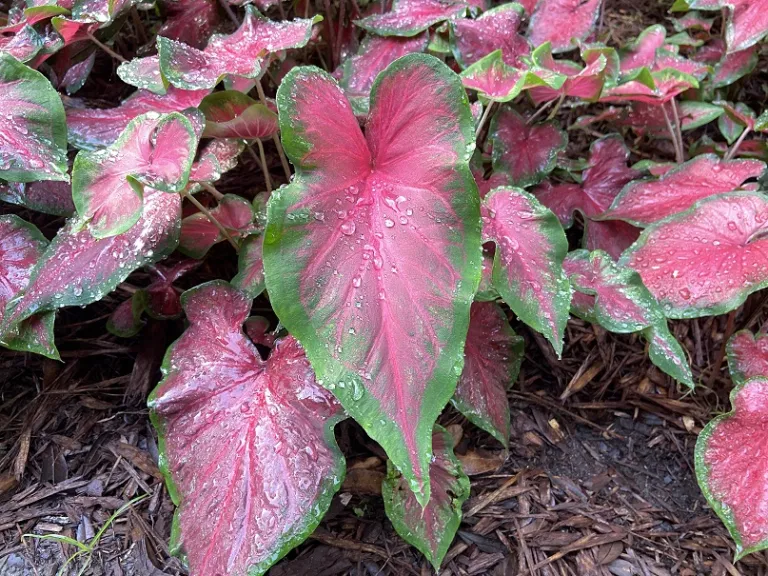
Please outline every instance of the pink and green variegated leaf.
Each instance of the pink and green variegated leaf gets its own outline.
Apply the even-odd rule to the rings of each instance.
[[[172,85],[189,90],[214,88],[226,75],[255,79],[261,75],[265,57],[272,53],[305,46],[310,39],[313,26],[321,17],[280,22],[267,19],[251,6],[247,6],[244,20],[240,27],[231,35],[214,34],[203,51],[193,48],[183,43],[159,36],[157,42],[161,73]]]
[[[745,129],[754,130],[756,123],[756,115],[754,111],[745,104],[740,102],[735,104],[717,99],[714,104],[721,106],[725,113],[718,120],[718,128],[729,144],[733,143]]]
[[[136,4],[140,0],[75,0],[71,12],[72,18],[78,21],[99,23],[101,27],[105,27],[109,25],[119,16]]]
[[[0,178],[6,181],[19,182],[30,182],[40,180],[54,180],[67,181],[66,136],[66,123],[63,106],[58,94],[47,79],[40,73],[22,64],[8,54],[0,54]]]
[[[2,215],[0,219],[0,325],[5,317],[5,310],[8,302],[18,295],[28,284],[33,269],[49,243],[39,230],[32,224],[27,222],[15,215]]]
[[[38,181],[40,182],[0,184],[0,200],[25,207],[32,210],[58,216],[70,216],[75,210],[72,199],[71,186],[68,182],[54,181]]]
[[[192,164],[189,178],[190,186],[190,193],[195,192],[200,188],[199,183],[211,183],[220,179],[221,175],[233,169],[237,166],[239,155],[245,147],[242,141],[231,139],[214,139],[207,144],[200,153],[199,159]]]
[[[668,102],[677,96],[690,89],[699,87],[699,82],[696,77],[672,68],[665,68],[658,71],[650,72],[646,69],[642,69],[638,75],[627,81],[605,89],[599,101],[612,102],[637,101],[652,104],[662,104]]]
[[[690,11],[678,18],[674,18],[670,19],[676,31],[680,32],[688,30],[701,30],[708,32],[712,29],[715,19],[714,17],[710,18],[705,17],[704,15],[697,11]]]
[[[359,47],[357,54],[346,59],[341,70],[342,75],[339,82],[351,104],[356,115],[363,116],[368,115],[370,91],[376,77],[393,62],[399,58],[412,53],[425,52],[429,39],[428,33],[424,32],[415,36],[403,38],[394,36],[386,37],[371,35],[366,36]]]
[[[747,330],[742,330],[732,336],[727,345],[727,353],[729,369],[733,383],[740,384],[754,377],[768,377],[768,336],[761,334],[755,335]]]
[[[226,239],[219,229],[205,214],[199,212],[186,217],[182,222],[179,251],[192,258],[202,259],[212,246]],[[255,215],[253,207],[249,201],[237,195],[227,194],[222,199],[217,206],[209,211],[214,218],[224,227],[234,240],[245,236],[252,232],[252,225]]]
[[[106,328],[112,334],[124,338],[130,338],[138,334],[142,329],[146,322],[142,317],[147,305],[147,293],[143,290],[139,290],[128,299],[120,303],[113,311],[107,321]]]
[[[163,95],[167,93],[169,84],[166,78],[161,74],[159,56],[154,55],[140,58],[135,58],[129,61],[121,63],[117,69],[118,76],[126,83],[136,87],[159,95]]]
[[[106,109],[81,108],[68,107],[66,115],[69,142],[75,147],[86,150],[92,150],[108,146],[116,140],[134,118],[142,114],[152,112],[160,114],[175,112],[197,107],[208,92],[207,90],[189,91],[170,88],[167,94],[160,96],[140,89],[116,108]]]
[[[582,246],[591,251],[596,250],[601,250],[608,253],[613,259],[618,260],[625,250],[631,246],[639,237],[641,230],[623,221],[617,220],[610,220],[600,221],[586,218],[584,222],[584,233]]]
[[[586,50],[584,56],[587,61],[587,65],[583,67],[575,62],[554,59],[550,43],[546,43],[534,50],[531,59],[537,70],[546,70],[555,74],[563,75],[567,78],[560,87],[555,89],[545,86],[531,88],[530,95],[536,105],[565,96],[574,97],[594,102],[600,98],[606,79],[608,71],[608,57],[611,49],[605,49],[606,54],[593,50],[590,56]],[[614,52],[612,57],[616,57]]]
[[[470,421],[496,438],[507,448],[509,444],[510,422],[509,404],[506,393],[518,376],[523,357],[524,347],[524,340],[513,331],[503,310],[495,302],[476,302],[471,305],[470,323],[464,352],[465,356],[464,367],[451,403]]]
[[[766,166],[763,162],[752,160],[722,160],[714,154],[707,154],[695,158],[668,172],[659,179],[639,180],[628,184],[615,199],[610,208],[601,215],[601,219],[615,220],[619,219],[643,227],[690,208],[694,203],[704,198],[740,189],[747,180],[758,178],[765,172]]]
[[[83,306],[99,300],[123,281],[135,269],[160,260],[170,255],[178,244],[181,216],[181,198],[177,195],[149,189],[145,190],[143,215],[133,227],[123,234],[103,239],[94,238],[82,220],[72,219],[61,229],[40,258],[27,287],[15,301],[9,304],[9,322],[18,322],[40,311],[48,311],[67,306]]]
[[[559,90],[568,78],[564,75],[544,69],[529,70],[514,68],[504,63],[502,50],[496,50],[473,64],[461,73],[461,78],[465,87],[476,91],[488,99],[499,102],[507,102],[514,99],[523,91],[539,86],[547,87],[553,90]]]
[[[481,279],[475,297],[475,302],[491,302],[501,298],[498,292],[493,286],[492,280],[493,260],[493,256],[484,250],[483,253]]]
[[[533,45],[538,46],[546,42],[551,42],[553,52],[557,53],[570,51],[578,46],[575,42],[586,40],[593,32],[602,6],[602,0],[539,0],[531,17],[528,33],[528,37]]]
[[[615,119],[616,124],[620,126],[630,126],[640,135],[647,133],[658,138],[669,138],[669,130],[664,117],[664,107],[640,102],[636,102]],[[692,101],[685,101],[676,103],[680,120],[681,131],[689,131],[698,128],[718,119],[724,112],[721,107],[706,102]],[[671,114],[671,110],[667,109],[667,114]]]
[[[223,281],[215,281],[185,292],[182,301],[190,326],[169,349],[162,365],[163,379],[148,399],[152,420],[160,436],[161,464],[173,500],[177,505],[170,547],[173,553],[183,555],[191,573],[203,575],[259,576],[312,532],[325,513],[345,474],[344,458],[335,441],[333,427],[343,416],[343,410],[331,394],[319,386],[301,345],[291,336],[277,342],[267,362],[262,360],[256,347],[241,330],[250,310],[252,301]]]
[[[462,68],[466,68],[497,49],[501,49],[504,62],[511,66],[516,66],[520,64],[519,57],[530,55],[531,47],[527,39],[518,33],[519,28],[524,15],[524,9],[520,4],[513,2],[496,7],[484,13],[476,19],[457,19],[449,22],[451,49],[456,60]]]
[[[231,284],[239,289],[251,298],[255,298],[263,292],[265,287],[263,256],[263,239],[261,235],[251,235],[243,241],[238,257],[238,274],[231,280]]]
[[[644,67],[651,69],[655,65],[657,51],[665,45],[666,41],[666,30],[662,24],[657,24],[647,28],[624,50],[620,54],[620,72],[625,73]]]
[[[467,3],[451,0],[396,0],[391,11],[380,14],[374,14],[355,21],[355,24],[372,33],[382,36],[394,36],[409,37],[414,36],[441,22],[464,16],[469,7]]]
[[[68,95],[74,94],[84,86],[90,75],[95,63],[96,55],[95,49],[85,58],[79,62],[73,64],[68,68],[60,82],[59,87],[65,89]]]
[[[430,562],[438,573],[441,563],[451,544],[460,525],[462,516],[461,507],[470,495],[470,482],[453,452],[452,436],[442,427],[435,425],[432,440],[433,459],[430,468],[431,497],[427,505],[423,507],[410,489],[408,484],[392,463],[388,461],[388,474],[382,484],[382,494],[386,513],[399,535],[407,542],[417,548]]]
[[[754,45],[741,51],[728,53],[723,58],[715,67],[712,78],[712,86],[715,88],[720,88],[731,85],[743,77],[751,73],[756,68],[758,61],[758,46]]]
[[[622,257],[621,263],[638,271],[644,283],[660,303],[666,315],[671,318],[689,318],[726,313],[740,306],[749,294],[768,286],[768,259],[766,255],[768,220],[768,198],[759,193],[738,192],[711,197],[700,201],[687,211],[672,216],[645,229],[638,240]]]
[[[60,360],[60,356],[54,341],[54,332],[55,312],[45,312],[31,317],[12,327],[10,331],[0,337],[0,344],[8,349],[37,354],[56,360]]]
[[[251,316],[245,321],[244,330],[247,335],[252,342],[271,349],[274,345],[276,338],[274,333],[270,331],[270,321],[262,316]]]
[[[492,241],[497,244],[492,275],[493,284],[504,300],[521,320],[545,336],[552,344],[559,356],[562,350],[564,329],[568,319],[571,292],[567,277],[562,269],[562,263],[568,251],[567,239],[558,218],[532,195],[520,189],[508,187],[500,187],[493,190],[484,198],[482,207],[483,221],[483,242]]]
[[[630,333],[641,331],[649,344],[650,358],[659,368],[674,378],[692,388],[694,384],[692,374],[683,349],[669,332],[666,319],[659,305],[635,271],[618,265],[606,252],[600,251],[577,250],[568,254],[563,266],[575,291],[588,297],[574,297],[573,313],[612,332],[621,333]]]
[[[169,267],[159,264],[149,269],[155,279],[146,289],[146,310],[151,317],[158,319],[175,318],[183,314],[179,297],[180,292],[173,286],[174,282],[189,272],[199,267],[201,262],[195,260],[183,260]]]
[[[720,7],[729,8],[725,36],[729,54],[741,51],[755,45],[768,35],[768,3],[764,0],[719,0]]]
[[[519,187],[526,187],[541,182],[555,167],[558,154],[565,150],[568,142],[566,133],[558,128],[555,123],[528,124],[526,120],[511,108],[504,108],[493,118],[490,128],[490,140],[492,147],[493,168],[495,173],[501,173],[506,176],[506,184]]]
[[[284,325],[303,343],[320,380],[338,397],[346,409],[384,449],[406,478],[422,505],[429,501],[428,467],[430,458],[432,425],[452,395],[461,369],[470,306],[480,278],[480,225],[478,192],[468,166],[474,147],[474,129],[467,96],[457,76],[432,55],[412,54],[398,60],[379,75],[371,90],[371,109],[364,136],[342,90],[330,76],[317,68],[295,67],[281,83],[277,97],[284,148],[297,170],[293,182],[275,191],[269,200],[267,228],[263,246],[266,283],[273,307]]]
[[[218,138],[264,139],[278,133],[278,118],[276,113],[263,104],[254,100],[241,92],[228,90],[216,92],[205,97],[199,107],[205,116],[206,122],[203,137]]]
[[[218,3],[214,0],[171,0],[164,3],[166,10],[166,20],[158,31],[158,36],[166,37],[186,44],[198,49],[204,46],[219,21]]]
[[[588,218],[597,217],[610,207],[615,198],[626,184],[640,176],[639,172],[627,167],[630,152],[619,135],[610,135],[596,141],[591,145],[588,167],[583,173],[581,185],[567,183],[555,185],[546,182],[534,192],[543,204],[552,210],[566,227],[572,226],[574,211],[579,210]]]
[[[768,548],[768,516],[765,512],[768,507],[768,483],[764,481],[768,473],[768,460],[765,453],[768,442],[768,378],[763,375],[737,384],[731,393],[732,411],[713,419],[702,431],[697,440],[694,458],[698,483],[708,502],[726,526],[736,546],[735,561],[755,552]]]
[[[138,117],[131,121],[115,143],[105,149],[93,151],[81,151],[74,160],[72,180],[72,195],[78,214],[89,223],[89,229],[96,239],[123,234],[141,218],[143,203],[142,198],[145,185],[166,192],[178,192],[186,186],[198,141],[193,126],[183,114],[173,113],[163,116],[150,113]]]
[[[0,52],[8,54],[12,56],[17,60],[21,62],[28,62],[34,58],[43,48],[43,39],[37,31],[32,27],[27,25],[12,36],[0,36]]]

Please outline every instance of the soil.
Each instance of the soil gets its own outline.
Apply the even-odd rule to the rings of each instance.
[[[546,342],[511,318],[514,328],[526,339],[526,357],[519,380],[509,394],[513,425],[510,453],[449,408],[441,419],[456,439],[456,450],[473,482],[462,525],[439,572],[440,576],[698,575],[768,575],[768,552],[758,553],[732,565],[733,546],[724,527],[706,504],[695,482],[692,454],[697,434],[712,415],[725,409],[731,384],[723,358],[723,345],[731,331],[725,316],[673,323],[672,329],[688,352],[698,386],[694,395],[678,387],[649,362],[642,338],[614,335],[576,320],[569,322],[563,359],[557,359]],[[57,341],[64,363],[0,349],[0,576],[66,575],[150,576],[187,574],[181,563],[168,552],[173,509],[157,466],[157,443],[145,406],[146,395],[159,379],[159,365],[165,349],[183,330],[183,321],[149,322],[137,339],[119,339],[105,331],[106,317],[135,287],[147,284],[147,274],[137,271],[111,296],[86,308],[61,310],[57,320]],[[383,452],[350,420],[337,426],[337,438],[348,459],[348,477],[316,533],[272,569],[271,576],[428,575],[434,572],[420,554],[397,536],[384,514],[379,493],[386,467]],[[608,0],[601,26],[619,43],[667,17],[667,0]],[[232,277],[234,260],[222,244],[204,265],[180,283],[182,289],[216,277]],[[246,153],[239,168],[225,176],[218,189],[249,195],[263,187],[254,164]],[[766,321],[765,296],[756,293],[733,315],[733,327],[756,329]],[[116,83],[94,82],[86,86],[84,96],[107,98],[101,104],[117,101]],[[87,542],[104,526],[103,535],[87,554],[71,559],[79,549],[63,540],[64,536]],[[19,210],[50,237],[61,221]],[[639,160],[660,143],[638,140],[632,150]],[[589,143],[574,136],[568,151],[574,158],[583,155]],[[110,78],[110,61],[99,55],[96,78]],[[270,315],[269,303],[262,297],[254,303],[253,313]],[[268,145],[274,175],[281,171],[275,150]],[[150,495],[112,518],[113,514],[141,494]],[[571,121],[582,111],[564,109]]]

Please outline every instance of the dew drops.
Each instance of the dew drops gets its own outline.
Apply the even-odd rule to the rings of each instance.
[[[351,220],[347,220],[341,224],[341,231],[344,235],[349,236],[353,235],[355,233],[356,227],[355,223]]]

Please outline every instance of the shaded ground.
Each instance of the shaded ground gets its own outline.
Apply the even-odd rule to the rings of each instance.
[[[703,384],[694,395],[687,395],[650,364],[641,338],[611,335],[575,320],[569,326],[563,360],[559,361],[538,336],[515,324],[526,340],[526,358],[519,381],[509,395],[513,418],[512,450],[506,459],[497,443],[452,411],[440,419],[456,437],[457,451],[474,480],[462,527],[443,565],[441,576],[531,574],[535,576],[709,574],[768,575],[768,554],[753,555],[733,567],[731,545],[724,528],[706,505],[694,480],[692,456],[696,435],[711,415],[726,408],[730,383],[721,354],[729,332],[725,316],[675,324],[675,332],[690,354],[696,380]],[[158,472],[156,439],[148,420],[144,398],[158,380],[158,366],[165,348],[183,329],[182,321],[149,324],[138,339],[123,340],[105,333],[106,316],[134,287],[146,285],[146,275],[139,272],[109,298],[84,310],[62,310],[57,321],[57,338],[64,364],[0,350],[0,576],[52,576],[77,549],[53,540],[21,539],[24,534],[67,536],[85,541],[106,524],[110,524],[89,559],[86,575],[147,576],[185,574],[180,562],[169,555],[168,544],[173,508]],[[428,575],[432,570],[419,554],[399,539],[384,516],[378,492],[385,470],[383,453],[350,421],[338,426],[338,439],[349,460],[347,480],[316,534],[272,570],[272,576],[393,575]],[[618,43],[666,17],[667,0],[608,0],[601,27]],[[234,259],[222,244],[201,269],[182,281],[182,288],[234,273]],[[226,177],[218,189],[250,195],[262,189],[257,170],[246,154],[240,167]],[[734,316],[733,328],[759,328],[765,321],[764,296],[757,293]],[[634,141],[634,160],[665,151],[663,142]],[[23,212],[50,237],[61,221]],[[588,143],[582,133],[572,133],[569,155],[582,155]],[[142,493],[150,496],[109,523],[112,513]],[[86,97],[110,94],[107,84],[86,85]],[[110,78],[110,61],[98,58],[96,78]],[[582,110],[564,109],[562,121],[567,126]],[[267,301],[256,300],[253,313],[269,313]],[[85,565],[85,556],[70,565],[72,575]],[[281,171],[273,154],[274,175]]]

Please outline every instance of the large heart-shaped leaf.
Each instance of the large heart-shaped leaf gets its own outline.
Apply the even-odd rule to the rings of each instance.
[[[200,110],[205,114],[206,124],[203,137],[222,138],[261,139],[269,137],[277,133],[278,127],[278,121],[277,114],[262,103],[256,101],[240,91],[228,90],[213,93],[204,98],[200,105]]]
[[[28,183],[11,183],[0,185],[0,200],[19,205],[36,211],[59,216],[70,216],[75,210],[72,198],[71,187],[70,183],[59,181],[40,181]]]
[[[435,57],[413,53],[396,61],[378,77],[371,91],[371,109],[364,136],[341,89],[331,77],[317,68],[294,68],[281,83],[277,97],[284,149],[296,168],[295,179],[270,197],[264,248],[266,282],[274,310],[289,330],[303,343],[323,385],[333,390],[347,410],[383,448],[408,480],[421,503],[429,500],[428,466],[430,457],[432,425],[453,393],[459,373],[471,302],[480,278],[480,237],[479,198],[468,164],[474,148],[473,123],[467,97],[457,76]]]
[[[469,7],[467,3],[454,0],[396,0],[391,11],[380,14],[373,14],[362,19],[355,20],[355,24],[370,32],[383,36],[400,36],[409,37],[414,36],[438,23],[463,16]]]
[[[736,546],[735,560],[768,547],[768,516],[764,513],[768,505],[768,483],[764,480],[768,474],[768,461],[765,457],[765,448],[768,444],[768,378],[765,374],[738,384],[731,393],[732,411],[711,421],[700,434],[696,443],[695,462],[698,482],[708,502],[727,527]]]
[[[38,180],[67,180],[66,141],[66,122],[61,99],[48,80],[40,73],[22,64],[8,54],[0,53],[0,178],[7,181],[20,182],[30,182]]]
[[[132,271],[140,267],[163,259],[173,251],[178,243],[181,218],[181,200],[179,196],[146,188],[143,215],[131,229],[120,235],[102,239],[94,238],[82,220],[72,219],[61,229],[40,258],[27,287],[16,301],[9,304],[10,321],[18,322],[29,317],[36,312],[53,310],[66,306],[83,306],[99,300],[127,278]]]
[[[727,353],[729,369],[733,383],[740,384],[752,378],[768,375],[768,337],[764,334],[753,335],[749,330],[742,330],[733,335],[727,343]]]
[[[217,0],[171,0],[163,3],[167,12],[165,21],[158,31],[158,35],[172,39],[189,45],[195,48],[202,48],[213,31],[219,20]]]
[[[742,192],[711,197],[700,201],[688,210],[656,223],[644,230],[639,239],[622,257],[622,263],[639,271],[644,283],[661,304],[667,316],[673,318],[691,318],[728,312],[741,305],[749,294],[768,286],[768,258],[765,251],[768,241],[765,234],[768,229],[768,199],[761,193]]]
[[[610,208],[599,217],[605,219],[620,219],[642,227],[688,209],[697,201],[707,197],[739,189],[746,180],[759,177],[764,173],[766,166],[763,162],[752,160],[722,160],[714,154],[707,154],[695,158],[666,173],[660,179],[640,180],[628,184],[615,199]]]
[[[140,115],[152,112],[160,114],[175,112],[197,107],[208,92],[208,90],[189,91],[170,88],[164,96],[140,90],[124,101],[118,107],[107,109],[80,108],[68,107],[66,115],[70,143],[80,149],[91,150],[108,146],[116,140],[134,118]]]
[[[587,39],[594,30],[602,4],[602,0],[539,0],[531,17],[528,34],[529,40],[536,46],[550,41],[554,52],[565,52],[577,47],[574,41],[582,41]]]
[[[399,535],[407,542],[421,551],[437,572],[453,540],[462,518],[461,507],[469,496],[470,482],[453,452],[451,435],[443,428],[436,425],[432,437],[432,448],[434,456],[430,465],[431,498],[426,506],[422,507],[416,496],[410,489],[408,484],[395,467],[388,463],[388,475],[382,484],[382,494],[386,513]]]
[[[658,303],[643,284],[639,275],[633,270],[617,265],[607,252],[578,250],[568,254],[563,265],[573,287],[581,295],[574,297],[572,308],[573,313],[612,332],[629,333],[640,331],[649,343],[650,358],[660,369],[679,381],[693,388],[693,377],[683,349],[669,331],[666,319]]]
[[[726,32],[726,41],[728,45],[728,54],[744,50],[756,44],[768,34],[768,2],[764,0],[719,0],[720,6],[729,8]]]
[[[634,239],[626,223],[592,221],[607,209],[625,185],[641,174],[626,166],[629,155],[629,151],[620,136],[612,135],[597,140],[592,144],[587,169],[583,172],[581,185],[568,183],[555,185],[546,182],[535,190],[535,194],[543,204],[549,208],[558,216],[565,227],[572,226],[574,212],[578,210],[587,218],[585,243],[589,249],[603,249],[616,258],[631,244]]]
[[[483,201],[483,242],[492,241],[497,244],[492,275],[493,285],[505,301],[521,320],[544,335],[552,344],[558,354],[562,351],[564,330],[568,319],[571,293],[567,277],[561,268],[568,249],[567,239],[557,216],[544,206],[532,195],[518,188],[500,187],[490,191]]]
[[[97,238],[103,238],[123,233],[136,223],[142,214],[144,185],[168,192],[178,192],[186,186],[191,166],[197,147],[197,137],[193,126],[186,117],[178,113],[160,116],[154,112],[137,117],[131,121],[115,143],[105,149],[93,151],[81,151],[77,156],[73,165],[72,188],[73,199],[79,215],[89,222],[90,232]]]
[[[344,476],[344,460],[333,435],[333,425],[343,417],[343,411],[332,395],[320,387],[300,345],[291,336],[277,342],[267,362],[262,360],[256,348],[241,330],[251,308],[251,300],[224,282],[218,281],[198,286],[181,296],[190,326],[169,349],[163,363],[163,379],[148,399],[153,421],[160,435],[161,463],[174,502],[178,505],[170,547],[174,553],[183,553],[192,573],[209,575],[259,576],[313,531],[326,511]]]
[[[503,310],[494,302],[476,302],[471,306],[470,323],[465,346],[465,363],[452,402],[457,409],[474,424],[491,434],[507,448],[509,444],[510,422],[509,404],[506,393],[518,376],[523,357],[524,341],[512,329]]]
[[[657,24],[649,27],[642,31],[635,40],[620,52],[620,71],[625,74],[640,68],[652,68],[656,60],[656,52],[666,44],[666,30],[662,24]]]
[[[449,21],[451,48],[457,61],[464,69],[497,49],[501,49],[504,62],[511,66],[516,66],[520,57],[530,54],[531,48],[529,42],[518,32],[524,13],[524,8],[519,4],[514,2],[496,7],[484,13],[476,19],[460,19]]]
[[[267,19],[251,6],[247,6],[244,21],[232,35],[213,35],[203,51],[159,35],[157,42],[161,73],[172,85],[189,90],[212,88],[222,80],[225,75],[230,75],[254,79],[260,77],[265,57],[273,52],[305,46],[312,35],[312,27],[321,17],[280,22]]]
[[[511,108],[504,108],[492,119],[489,136],[492,147],[492,155],[494,172],[504,174],[506,183],[513,186],[524,187],[539,183],[555,168],[558,154],[566,149],[568,136],[553,123],[535,124],[528,124],[526,120]]]
[[[346,59],[342,67],[342,75],[339,81],[356,114],[360,116],[368,115],[370,91],[376,77],[395,60],[408,54],[422,52],[426,50],[429,40],[429,35],[425,32],[416,36],[403,38],[394,36],[386,37],[377,36],[372,34],[365,37],[359,48],[357,54]]]
[[[538,86],[559,90],[567,80],[567,76],[544,69],[521,69],[510,66],[504,62],[502,50],[499,49],[478,60],[461,73],[462,82],[467,88],[477,91],[487,99],[499,102],[507,102],[514,99],[522,92]]]

